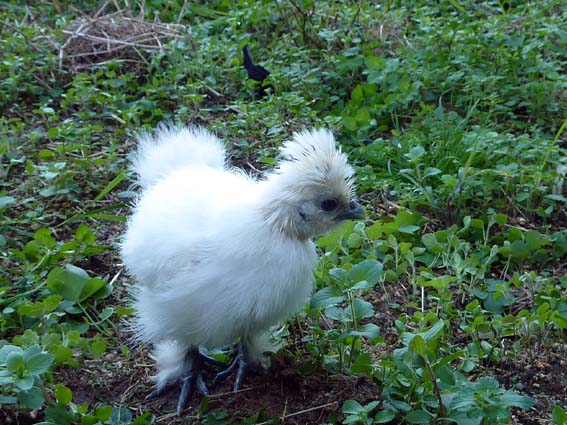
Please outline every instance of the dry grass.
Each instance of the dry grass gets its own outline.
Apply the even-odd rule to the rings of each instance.
[[[115,1],[105,1],[92,16],[84,15],[72,21],[67,28],[62,30],[64,38],[58,52],[60,68],[76,72],[104,64],[110,61],[118,60],[131,63],[134,68],[148,65],[148,52],[167,49],[168,40],[184,38],[190,42],[190,27],[180,23],[184,7],[176,23],[162,23],[155,20],[149,21],[146,17],[142,6],[136,16],[127,2],[123,8]]]

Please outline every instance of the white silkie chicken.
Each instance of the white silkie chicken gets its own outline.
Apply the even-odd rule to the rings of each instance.
[[[257,363],[262,355],[261,339],[271,326],[289,317],[306,303],[313,287],[313,273],[317,260],[315,246],[312,239],[329,231],[343,220],[363,218],[363,210],[353,198],[353,170],[335,143],[332,133],[323,129],[298,133],[280,149],[284,158],[264,180],[255,180],[241,170],[228,166],[225,147],[215,136],[200,128],[160,127],[155,134],[141,134],[134,168],[142,191],[128,224],[121,248],[124,264],[140,285],[135,301],[136,314],[132,329],[140,342],[153,344],[158,373],[154,378],[156,386],[150,396],[161,394],[166,388],[179,381],[181,388],[177,409],[179,413],[194,390],[208,394],[201,372],[204,366],[219,363],[199,352],[199,347],[218,348],[238,342],[238,353],[229,367],[214,379],[224,378],[237,368],[235,391],[242,385],[249,365]]]

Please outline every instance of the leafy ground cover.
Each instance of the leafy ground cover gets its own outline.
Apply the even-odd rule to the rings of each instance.
[[[0,184],[0,331],[0,422],[21,424],[278,423],[386,423],[531,424],[567,422],[567,241],[565,129],[567,120],[567,14],[561,0],[525,1],[371,2],[326,2],[313,0],[180,2],[147,1],[141,6],[118,2],[0,2],[0,154],[3,178]],[[318,241],[321,257],[316,273],[317,287],[306,310],[273,333],[285,346],[273,356],[269,375],[254,376],[240,393],[230,393],[230,384],[217,388],[207,400],[194,400],[181,419],[173,414],[176,394],[146,402],[152,371],[146,348],[130,347],[124,325],[132,313],[128,297],[134,283],[125,275],[115,248],[135,194],[129,183],[128,159],[136,132],[165,121],[206,125],[228,140],[234,163],[257,175],[274,164],[277,146],[295,130],[312,126],[331,126],[357,169],[360,196],[369,215],[366,223],[350,223]],[[273,93],[263,97],[242,68],[241,48],[249,43],[257,61],[270,70]]]

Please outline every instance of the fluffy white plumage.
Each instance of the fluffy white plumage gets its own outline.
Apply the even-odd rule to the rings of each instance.
[[[156,133],[141,135],[134,167],[142,193],[136,204],[121,246],[123,262],[140,285],[135,301],[136,316],[133,327],[137,340],[154,345],[153,357],[157,366],[156,387],[160,389],[179,378],[184,370],[183,357],[190,347],[220,347],[239,340],[245,344],[252,360],[260,360],[265,346],[263,336],[269,327],[287,318],[302,307],[310,295],[317,258],[312,238],[327,232],[343,218],[360,218],[361,208],[353,200],[353,171],[328,129],[298,133],[280,149],[285,159],[263,180],[253,179],[240,170],[228,167],[224,144],[207,131],[197,128],[160,127]]]

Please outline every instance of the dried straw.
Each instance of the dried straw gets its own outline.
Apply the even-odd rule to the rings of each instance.
[[[113,1],[116,11],[104,14],[111,2],[107,1],[91,16],[83,16],[71,22],[67,29],[62,30],[64,40],[59,49],[59,64],[60,68],[77,72],[104,64],[110,61],[118,60],[131,63],[135,67],[140,67],[148,64],[147,56],[150,51],[157,50],[162,51],[167,48],[167,42],[172,39],[186,38],[190,43],[190,27],[179,23],[163,23],[155,21],[146,21],[143,7],[136,17],[126,2],[126,8],[120,8],[116,1]]]

